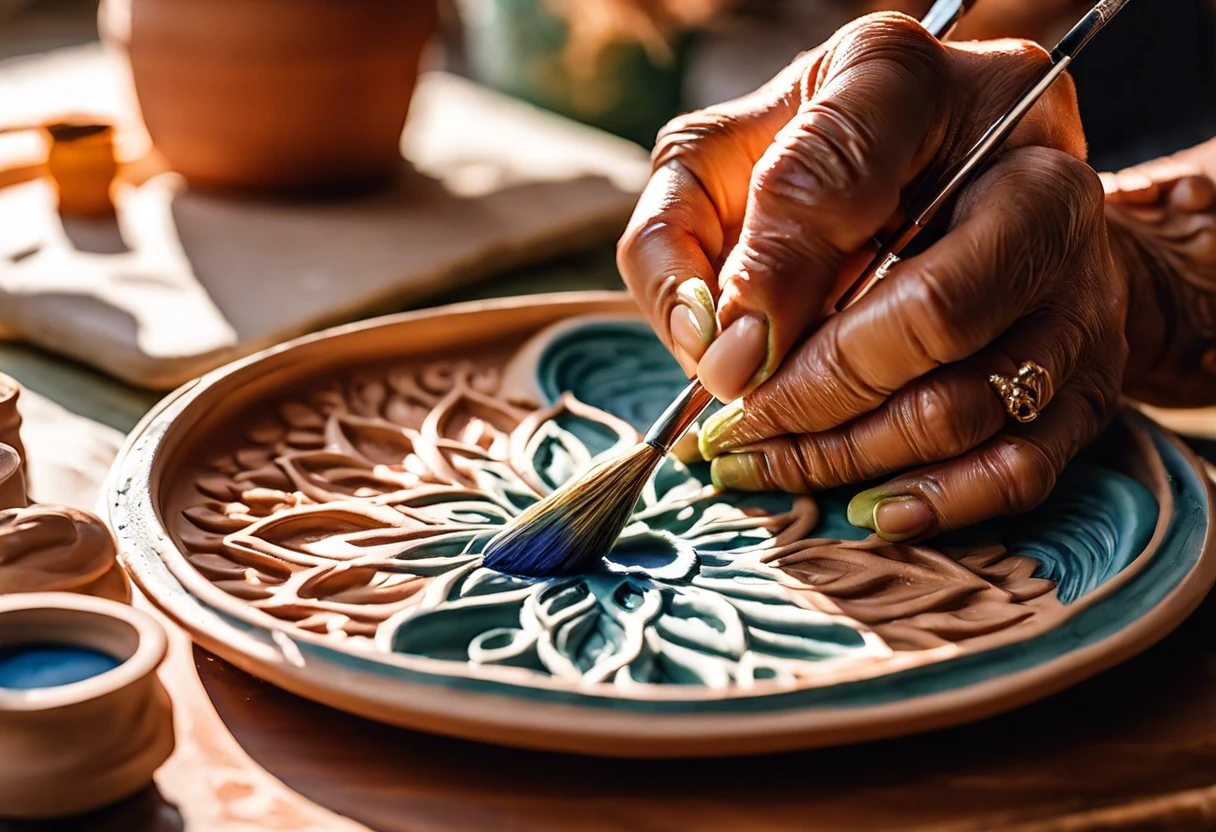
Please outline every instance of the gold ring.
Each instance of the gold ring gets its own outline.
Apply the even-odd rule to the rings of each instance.
[[[994,374],[989,377],[989,382],[997,392],[1009,416],[1020,423],[1029,423],[1038,418],[1042,409],[1051,398],[1053,390],[1053,384],[1050,374],[1043,367],[1032,361],[1026,361],[1020,365],[1016,376]]]

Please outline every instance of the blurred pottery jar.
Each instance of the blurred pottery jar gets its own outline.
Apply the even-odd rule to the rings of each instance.
[[[251,191],[360,187],[387,180],[401,167],[399,141],[417,78],[421,51],[437,24],[436,0],[101,0],[99,24],[106,41],[127,51],[142,116],[154,144],[170,165],[193,185]]]

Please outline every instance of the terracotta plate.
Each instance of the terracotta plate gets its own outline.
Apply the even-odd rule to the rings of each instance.
[[[1098,446],[1071,466],[1050,501],[1031,514],[921,546],[890,545],[849,526],[843,515],[848,492],[807,498],[720,493],[711,487],[704,463],[668,459],[647,491],[618,547],[587,575],[536,581],[484,569],[479,552],[501,524],[596,460],[629,446],[684,381],[678,369],[621,294],[583,294],[476,304],[385,318],[300,339],[213,372],[169,396],[134,432],[111,477],[110,514],[129,571],[144,591],[206,647],[249,672],[301,695],[383,722],[504,744],[620,756],[680,756],[755,753],[893,736],[972,720],[1040,698],[1125,659],[1161,638],[1195,607],[1216,579],[1209,487],[1190,453],[1141,416],[1126,413]]]

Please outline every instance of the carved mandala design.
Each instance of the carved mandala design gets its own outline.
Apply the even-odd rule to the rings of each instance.
[[[351,376],[277,405],[249,426],[239,444],[208,460],[176,532],[192,566],[217,588],[280,622],[283,630],[325,635],[358,650],[388,651],[474,665],[515,667],[578,684],[748,686],[760,679],[795,683],[844,664],[887,660],[902,652],[948,647],[1017,627],[1060,609],[1052,581],[1034,577],[1039,563],[992,545],[962,551],[813,537],[820,516],[811,498],[724,494],[707,485],[703,473],[668,459],[639,503],[626,534],[596,570],[582,576],[540,579],[504,575],[482,567],[480,550],[500,526],[582,470],[640,440],[634,426],[565,392],[551,407],[537,407],[502,394],[500,373],[460,361]]]

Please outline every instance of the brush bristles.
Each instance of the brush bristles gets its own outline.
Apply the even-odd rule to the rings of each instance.
[[[585,573],[610,551],[626,525],[648,480],[664,456],[660,451],[648,444],[640,444],[625,454],[598,465],[525,511],[486,545],[484,565],[501,572],[537,577]]]

